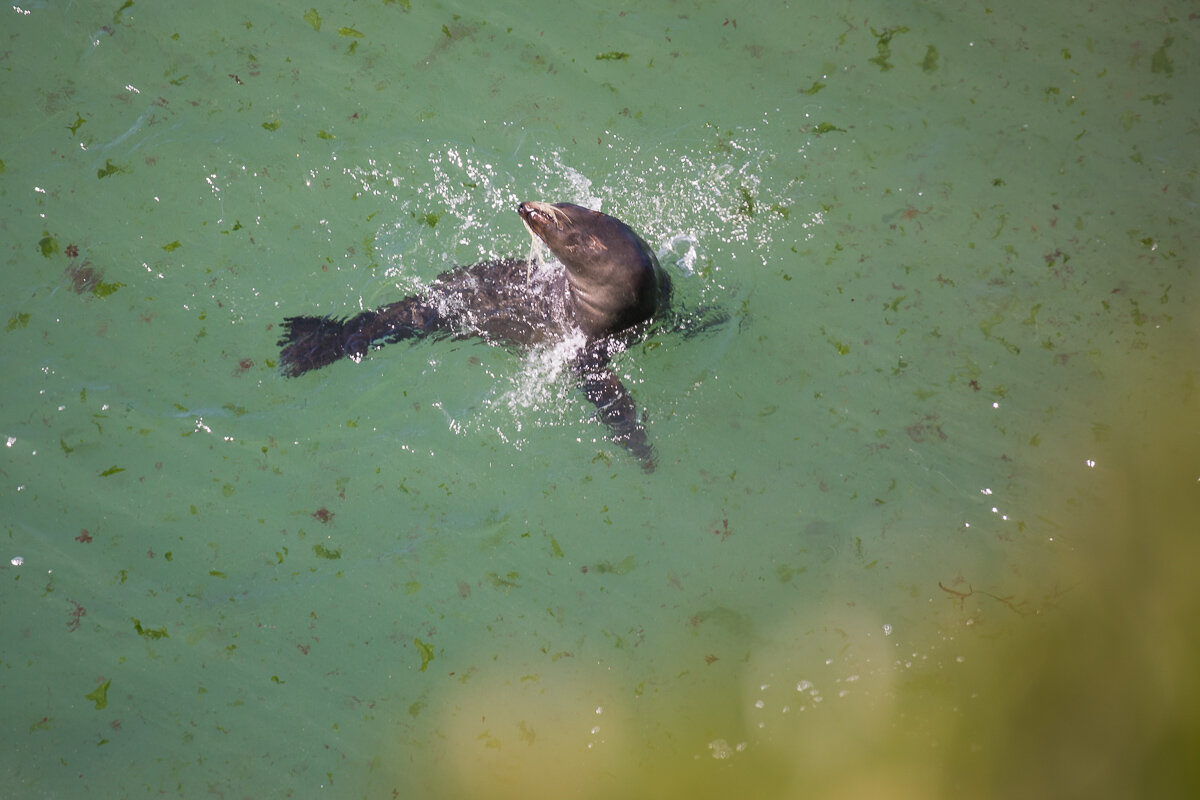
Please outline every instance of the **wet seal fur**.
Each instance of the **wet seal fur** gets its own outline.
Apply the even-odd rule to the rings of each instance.
[[[587,340],[571,364],[586,398],[595,404],[612,440],[634,455],[648,472],[656,467],[656,454],[641,423],[632,396],[607,364],[613,355],[669,305],[671,282],[646,243],[627,224],[606,214],[569,203],[522,202],[516,210],[527,228],[543,241],[563,268],[535,274],[529,260],[505,259],[456,268],[439,275],[425,291],[345,319],[298,315],[285,319],[280,364],[284,376],[294,377],[346,357],[359,362],[372,345],[437,335],[465,338],[475,337],[504,346],[526,347],[562,339],[579,329]]]

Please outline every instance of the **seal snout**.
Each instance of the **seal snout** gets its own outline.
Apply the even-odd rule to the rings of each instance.
[[[566,215],[552,204],[536,201],[526,201],[520,203],[517,210],[525,224],[536,230],[548,228],[552,224],[560,231],[563,227]]]

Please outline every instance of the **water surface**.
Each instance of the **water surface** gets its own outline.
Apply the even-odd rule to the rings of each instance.
[[[3,782],[10,796],[715,797],[1165,796],[1197,787],[1196,595],[1187,566],[1197,557],[1196,319],[1198,32],[1187,6],[1131,9],[1127,3],[770,3],[512,4],[341,1],[323,6],[222,2],[34,3],[5,11],[0,142],[2,407]],[[617,358],[661,458],[651,476],[610,442],[554,350],[523,353],[450,340],[396,346],[289,381],[274,366],[281,318],[297,313],[349,314],[396,299],[454,265],[529,252],[514,205],[525,199],[578,202],[619,216],[645,235],[672,274],[681,308],[722,310],[729,321],[702,336],[654,335]]]

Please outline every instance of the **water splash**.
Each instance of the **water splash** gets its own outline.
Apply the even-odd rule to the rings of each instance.
[[[389,201],[389,211],[381,217],[372,248],[379,267],[363,289],[365,305],[381,304],[422,289],[439,273],[454,266],[530,253],[531,281],[542,271],[562,268],[551,259],[543,262],[529,245],[514,210],[520,201],[572,202],[618,215],[646,238],[675,280],[676,307],[686,310],[726,306],[735,295],[739,272],[771,264],[790,213],[808,213],[809,224],[820,224],[820,211],[797,210],[799,181],[780,176],[773,168],[776,158],[753,129],[722,131],[705,125],[678,141],[642,146],[606,131],[604,148],[562,148],[523,141],[518,160],[459,142],[430,142],[343,171],[360,193]],[[478,409],[474,419],[462,419],[454,430],[467,436],[487,429],[520,450],[528,429],[577,424],[591,415],[582,405],[568,364],[583,344],[581,337],[529,352],[515,374],[500,373],[493,393]],[[632,354],[618,359],[628,386],[643,383],[641,359]],[[673,313],[668,329],[685,329]]]

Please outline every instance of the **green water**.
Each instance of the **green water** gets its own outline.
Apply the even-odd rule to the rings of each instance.
[[[596,4],[157,2],[13,5],[0,28],[0,234],[4,245],[0,604],[0,780],[10,797],[1005,797],[1190,796],[1199,785],[1195,562],[1200,470],[1196,350],[1200,41],[1193,4],[643,3],[623,9]],[[703,336],[656,336],[617,358],[660,456],[652,475],[610,443],[555,352],[518,353],[463,341],[394,345],[291,381],[274,369],[281,318],[304,313],[349,314],[399,298],[452,265],[529,252],[514,205],[532,199],[583,203],[624,218],[657,249],[683,307],[721,309],[729,321]]]

